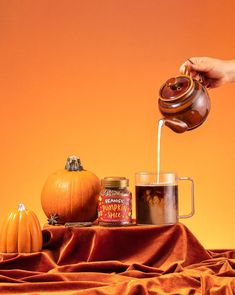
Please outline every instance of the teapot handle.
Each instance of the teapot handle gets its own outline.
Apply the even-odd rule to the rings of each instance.
[[[199,72],[197,73],[198,79],[197,78],[198,82],[206,86],[207,87],[208,85],[206,84],[208,84],[205,80],[205,78],[203,74]],[[189,66],[187,65],[186,64],[184,70],[183,74],[187,76],[190,76]],[[194,64],[190,59],[186,59],[192,64]]]
[[[189,66],[187,65],[186,64],[184,70],[183,74],[187,76],[190,76]],[[186,60],[188,61],[192,64],[195,64],[189,59]]]
[[[183,72],[184,75],[189,76],[190,76],[189,70],[189,66],[187,65],[186,64]],[[189,61],[190,61],[190,60],[189,59]]]

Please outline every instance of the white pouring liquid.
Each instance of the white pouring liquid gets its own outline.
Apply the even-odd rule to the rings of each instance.
[[[157,140],[158,138],[157,147],[157,183],[159,183],[160,179],[159,180],[160,176],[160,159],[161,143],[161,134],[162,128],[164,125],[164,120],[162,119],[161,118],[158,122],[158,133]]]

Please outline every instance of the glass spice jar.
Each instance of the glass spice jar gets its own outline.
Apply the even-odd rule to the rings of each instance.
[[[100,225],[107,226],[117,226],[130,225],[132,222],[132,194],[127,188],[129,185],[129,180],[124,177],[106,177],[101,180],[102,190],[99,196],[98,203],[98,220]]]

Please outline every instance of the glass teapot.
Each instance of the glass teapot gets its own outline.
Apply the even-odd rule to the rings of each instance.
[[[164,83],[160,89],[159,93],[158,106],[160,111],[163,116],[164,124],[170,128],[175,132],[180,133],[193,129],[201,125],[206,119],[210,110],[210,99],[206,87],[204,87],[202,83],[203,76],[198,80],[193,78],[188,74],[186,68],[185,74],[175,77],[169,79]]]

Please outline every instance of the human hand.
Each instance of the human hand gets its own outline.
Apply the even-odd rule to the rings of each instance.
[[[180,67],[180,72],[184,74],[186,73],[195,78],[199,78],[204,85],[209,88],[213,88],[221,86],[229,82],[235,82],[235,60],[224,60],[208,57],[192,57],[185,61]]]

